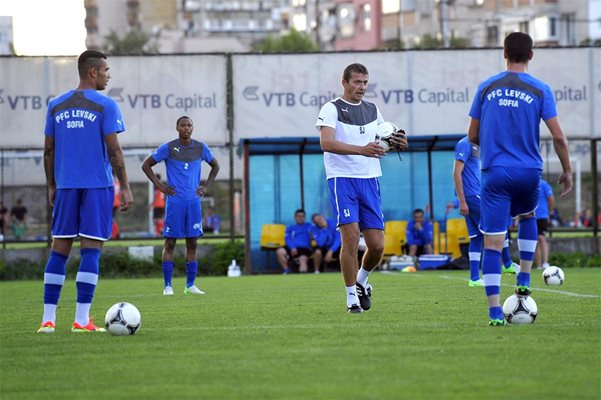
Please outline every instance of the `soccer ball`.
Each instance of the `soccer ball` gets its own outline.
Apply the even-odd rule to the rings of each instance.
[[[399,129],[395,124],[388,122],[383,122],[378,124],[376,136],[376,141],[377,139],[379,145],[384,148],[387,152],[392,146],[390,142],[390,136],[398,131]]]
[[[138,309],[133,305],[122,301],[121,303],[117,303],[110,307],[105,316],[105,322],[106,328],[111,335],[122,336],[133,335],[138,331],[141,325],[141,315]]]
[[[528,296],[518,296],[514,294],[505,300],[502,308],[505,317],[508,323],[519,325],[530,324],[534,322],[536,318],[538,310],[536,303],[532,297]]]
[[[544,281],[547,285],[554,286],[561,286],[564,281],[564,273],[561,268],[555,266],[551,266],[546,268],[543,272],[543,277]]]

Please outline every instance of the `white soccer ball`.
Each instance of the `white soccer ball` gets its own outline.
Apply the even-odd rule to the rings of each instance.
[[[544,281],[547,285],[554,286],[559,286],[563,284],[565,278],[564,273],[561,268],[555,266],[551,266],[546,268],[543,272],[543,277]]]
[[[126,336],[135,334],[139,329],[141,325],[141,315],[138,309],[134,305],[124,302],[117,303],[110,307],[105,316],[105,323],[107,331],[113,335],[120,336]]]
[[[392,147],[390,143],[390,136],[398,131],[398,127],[394,124],[389,122],[383,122],[377,125],[376,139],[379,145],[387,151]]]
[[[505,317],[508,323],[517,325],[532,324],[536,318],[538,310],[536,303],[531,296],[520,296],[513,294],[505,300],[502,308]]]

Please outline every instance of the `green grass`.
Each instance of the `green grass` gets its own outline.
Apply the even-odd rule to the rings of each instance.
[[[92,310],[99,322],[110,305],[125,300],[139,307],[144,322],[139,332],[133,337],[113,337],[106,334],[71,334],[69,330],[74,313],[75,285],[71,280],[66,283],[58,312],[57,331],[51,335],[33,334],[41,319],[43,283],[38,281],[0,282],[0,399],[76,398],[211,399],[483,399],[599,399],[601,395],[601,270],[596,269],[566,269],[566,282],[559,288],[545,287],[538,272],[533,277],[534,297],[540,312],[534,325],[489,328],[484,292],[479,288],[468,288],[466,271],[441,271],[410,274],[372,274],[370,281],[374,287],[372,310],[363,314],[347,315],[341,274],[199,278],[199,286],[208,293],[204,296],[183,296],[183,277],[175,282],[176,295],[169,298],[162,297],[162,279],[101,280]],[[511,294],[514,276],[503,276],[502,297]],[[592,297],[569,296],[568,292]]]

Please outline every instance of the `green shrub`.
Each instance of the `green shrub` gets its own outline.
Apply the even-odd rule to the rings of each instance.
[[[228,267],[234,259],[240,266],[244,265],[244,252],[245,254],[244,243],[241,241],[235,241],[233,242],[229,242],[219,243],[214,245],[213,252],[203,259],[199,260],[199,271],[203,272],[207,275],[226,275]]]
[[[0,267],[0,280],[13,280],[36,279],[43,279],[45,268],[45,266],[29,260],[27,259],[18,259],[5,265],[2,261],[2,267]]]
[[[601,267],[601,255],[588,255],[581,252],[577,252],[575,253],[551,253],[549,256],[549,264],[552,265],[558,266],[562,268],[581,267],[587,268],[588,267]]]

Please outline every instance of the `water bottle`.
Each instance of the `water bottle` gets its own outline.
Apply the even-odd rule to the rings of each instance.
[[[236,260],[234,258],[231,263],[228,267],[228,274],[227,272],[228,277],[237,277],[241,276],[241,272],[240,268],[237,264]]]

